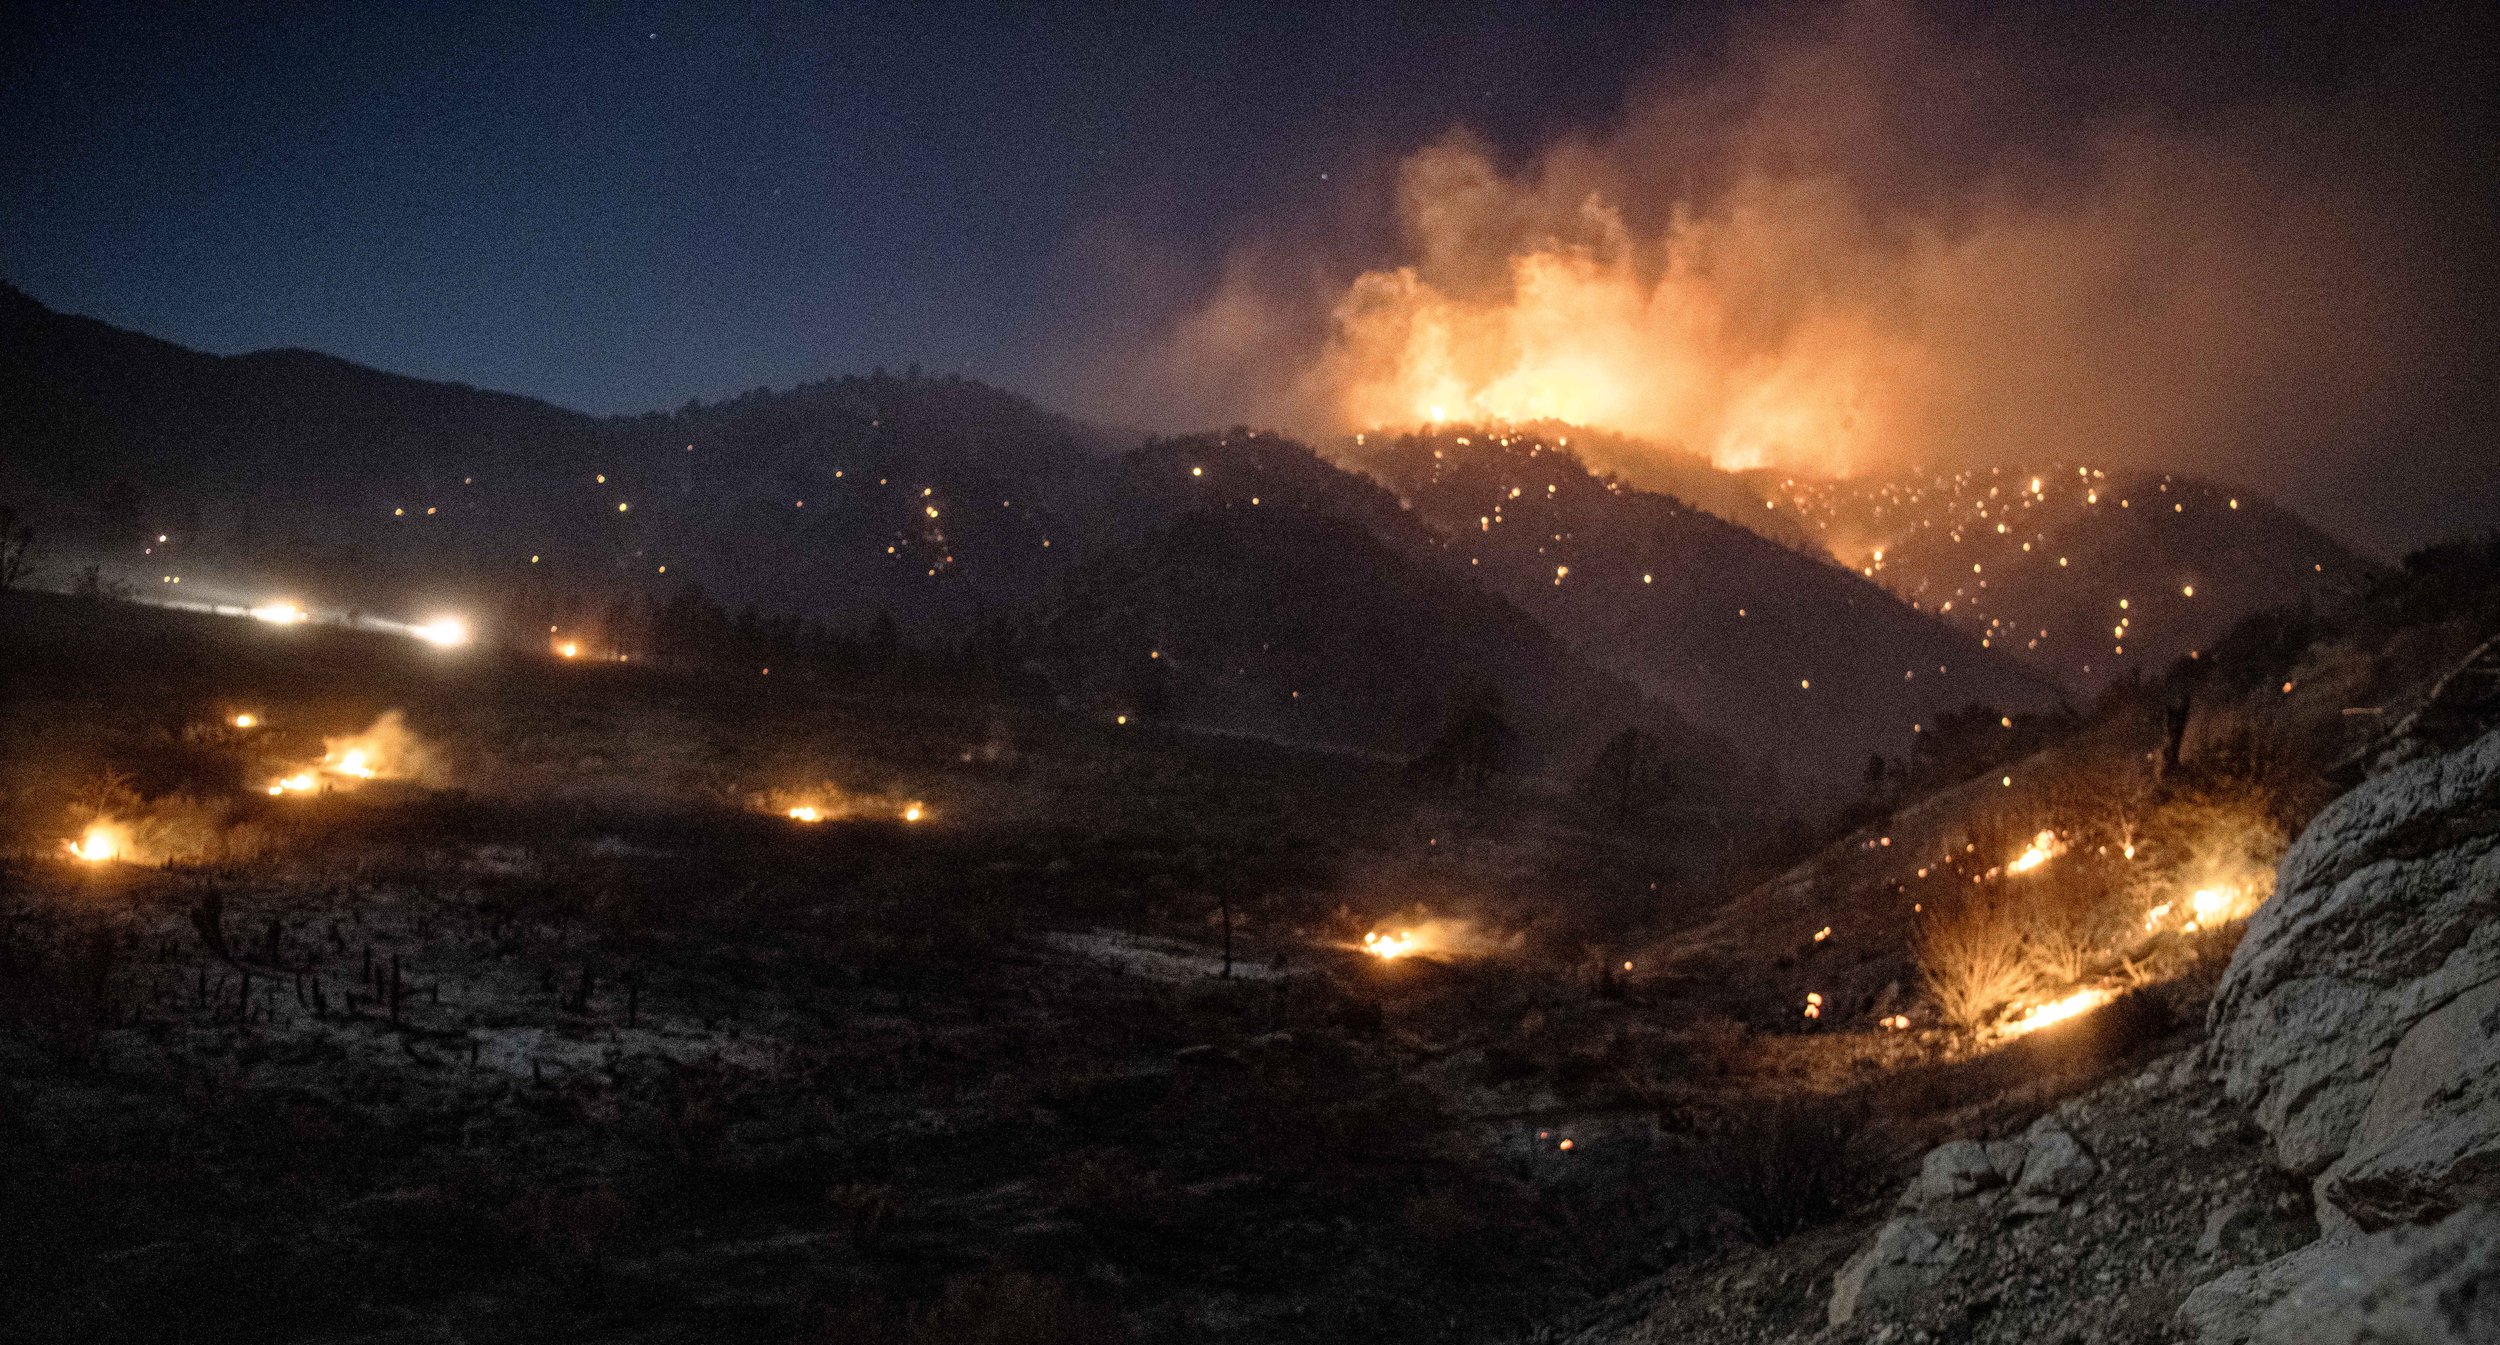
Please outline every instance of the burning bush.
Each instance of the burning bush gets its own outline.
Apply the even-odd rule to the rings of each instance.
[[[1972,1030],[1987,1022],[2002,1007],[2032,987],[2036,978],[2026,951],[2025,930],[2010,902],[1997,892],[1977,892],[1954,901],[1931,913],[1919,936],[1916,951],[1922,982],[1948,1024]]]
[[[1524,941],[1524,935],[1515,934],[1506,939],[1479,928],[1474,922],[1462,919],[1428,917],[1418,914],[1390,921],[1364,934],[1356,947],[1362,952],[1388,962],[1401,959],[1452,960],[1485,956],[1518,949]]]
[[[375,780],[405,780],[421,783],[435,783],[440,771],[429,748],[406,726],[402,712],[396,709],[383,712],[364,730],[355,734],[324,738],[324,754],[318,763],[274,780],[265,789],[271,795],[309,794],[335,788],[351,788]]]
[[[1967,850],[1976,862],[1947,859],[1967,883],[1959,897],[1933,906],[1916,950],[1923,980],[1946,1022],[1970,1030],[2005,1017],[2005,1031],[2016,1035],[2091,1011],[2146,975],[2176,974],[2210,952],[2201,938],[2194,946],[2147,942],[2174,933],[2198,934],[2241,921],[2271,894],[2274,866],[2285,845],[2280,782],[2257,762],[2208,758],[2157,793],[2139,768],[2109,761],[2077,761],[2033,804],[1997,808],[1973,819]]]
[[[91,777],[70,793],[68,834],[60,839],[61,852],[73,859],[91,865],[122,864],[199,863],[243,859],[257,853],[262,839],[257,829],[236,823],[233,802],[178,793],[148,800],[133,787],[129,776],[109,769]]]
[[[811,785],[767,790],[748,796],[748,808],[806,825],[855,819],[890,819],[916,824],[930,819],[933,811],[921,800],[888,795],[854,793],[828,781]]]
[[[2149,861],[2136,891],[2146,933],[2174,928],[2195,932],[2243,919],[2272,895],[2275,866],[2287,844],[2287,832],[2274,815],[2271,791],[2243,782],[2196,789],[2167,801],[2147,820],[2146,843]]]

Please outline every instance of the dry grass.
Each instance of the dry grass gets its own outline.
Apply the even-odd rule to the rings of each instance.
[[[1917,939],[1916,952],[1922,983],[1948,1023],[1966,1030],[1981,1026],[1999,1009],[2033,985],[2036,974],[2027,956],[2024,925],[2005,901],[1993,896],[1973,896],[1934,912]]]

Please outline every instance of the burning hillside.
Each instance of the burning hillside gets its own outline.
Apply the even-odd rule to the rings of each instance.
[[[1905,754],[1949,712],[1977,702],[2010,714],[2042,711],[2057,705],[2056,692],[2000,654],[1895,601],[1861,576],[1844,573],[1673,499],[1593,476],[1572,449],[1572,436],[1451,426],[1441,432],[1364,440],[1351,450],[1438,530],[1444,555],[1615,671],[1693,719],[1777,759],[1795,778],[1825,793],[1857,783],[1871,754]]]
[[[1768,10],[1738,28],[1712,69],[1640,90],[1610,122],[1553,137],[1532,153],[1456,130],[1365,176],[1349,216],[1386,219],[1385,238],[1341,239],[1295,215],[1244,248],[1138,365],[1168,386],[1148,389],[1200,420],[1252,418],[1324,434],[1554,421],[1623,435],[1722,467],[1822,479],[2012,461],[2089,463],[2114,473],[2183,471],[2254,483],[2307,511],[2345,507],[2362,471],[2287,446],[2378,442],[2392,455],[2422,452],[2391,433],[2407,406],[2442,395],[2475,319],[2450,277],[2472,267],[2463,242],[2417,206],[2455,189],[2355,130],[2387,112],[2374,105],[2205,107],[2145,115],[2154,71],[2088,89],[2056,89],[1983,40],[1988,25],[1889,2]]]
[[[267,794],[274,797],[317,794],[335,789],[352,789],[371,782],[389,780],[428,781],[439,769],[431,751],[407,726],[402,711],[392,710],[381,713],[366,729],[356,733],[325,738],[323,754],[318,761],[281,775],[264,786]]]
[[[2058,461],[2034,471],[2005,467],[1836,480],[1755,475],[1763,509],[1735,511],[1736,520],[1793,537],[1880,584],[1919,611],[1929,612],[2072,688],[2095,688],[2130,670],[2157,671],[2177,658],[2200,656],[2248,613],[2302,600],[2323,603],[2358,590],[2374,569],[2337,542],[2253,492],[2180,474],[2121,471]]]

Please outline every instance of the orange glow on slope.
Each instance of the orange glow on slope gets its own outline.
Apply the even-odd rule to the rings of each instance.
[[[400,711],[386,711],[361,733],[324,739],[324,757],[316,764],[273,781],[264,790],[272,796],[313,794],[326,785],[350,787],[373,780],[422,777],[430,761],[425,747],[406,726]]]
[[[1569,422],[1677,445],[1732,470],[1777,463],[1837,475],[1885,455],[1919,414],[1933,378],[1931,361],[1863,304],[1810,303],[1767,330],[1758,311],[1765,276],[1786,267],[1810,273],[1831,242],[1781,229],[1783,201],[1745,201],[1723,218],[1682,217],[1661,236],[1638,236],[1611,201],[1595,193],[1510,238],[1489,237],[1482,214],[1496,201],[1529,213],[1548,207],[1529,183],[1505,179],[1479,148],[1446,141],[1412,155],[1400,175],[1399,207],[1419,262],[1359,275],[1333,304],[1330,341],[1312,378],[1344,427],[1363,430],[1447,423]]]
[[[2087,988],[2030,1008],[2005,1026],[2004,1034],[2009,1037],[2020,1036],[2084,1014],[2105,1004],[2115,997],[2115,991],[2103,988]]]
[[[90,863],[102,863],[125,857],[129,851],[131,840],[129,829],[116,823],[100,820],[89,825],[78,840],[64,842],[65,849],[75,858]]]

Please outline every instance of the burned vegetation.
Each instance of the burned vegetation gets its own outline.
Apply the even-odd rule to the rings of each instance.
[[[896,1340],[1429,1339],[1499,1334],[1651,1268],[1710,1211],[1671,1193],[1706,1165],[1655,1123],[1668,1093],[1729,1069],[1729,1028],[1654,1020],[1621,950],[1678,916],[1707,857],[1676,841],[1581,825],[1585,807],[1499,777],[1471,786],[1411,778],[1397,762],[1045,713],[958,689],[752,678],[433,647],[387,636],[16,594],[9,600],[0,921],[0,1253],[14,1284],[0,1326],[10,1339],[143,1339],[173,1320],[204,1339],[349,1338],[429,1323],[468,1337]]]
[[[2487,547],[2432,552],[2338,607],[2256,618],[2159,684],[2130,679],[2066,718],[1962,715],[1845,809],[1744,844],[1677,785],[1682,759],[1638,726],[1600,737],[1572,781],[1509,770],[1500,699],[1454,700],[1443,731],[1480,769],[1426,770],[1446,741],[1405,759],[1058,709],[926,662],[768,677],[433,644],[312,623],[235,620],[35,593],[6,596],[7,716],[0,726],[0,1259],[13,1269],[0,1327],[9,1339],[274,1338],[348,1340],[422,1329],[487,1340],[1501,1340],[1592,1314],[1623,1286],[1753,1249],[1837,1246],[1936,1139],[2017,1121],[2196,1036],[2205,998],[2286,840],[2389,727],[2346,703],[2453,710],[2496,620]]]

